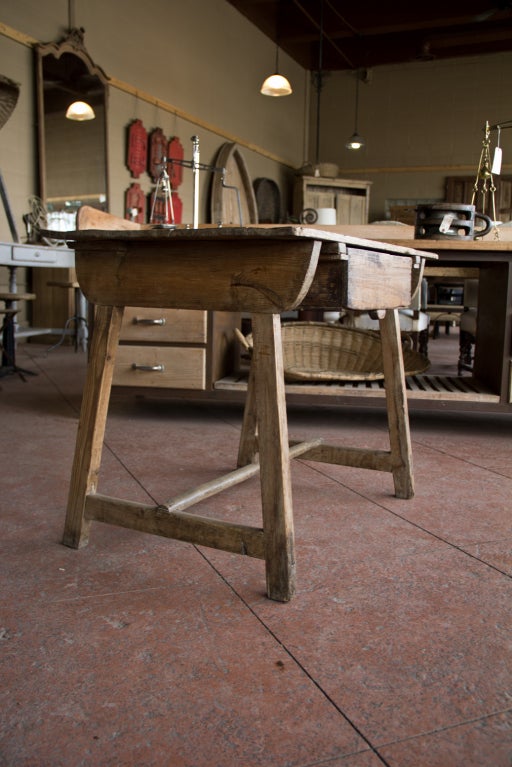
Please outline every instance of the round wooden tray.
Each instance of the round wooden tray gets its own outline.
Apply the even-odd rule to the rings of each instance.
[[[215,160],[215,167],[221,167],[226,169],[225,178],[226,187],[222,183],[222,174],[216,172],[213,177],[211,196],[211,223],[218,224],[244,226],[258,223],[258,215],[256,199],[245,161],[235,143],[227,143],[222,145]],[[240,207],[238,203],[238,195],[240,199]]]

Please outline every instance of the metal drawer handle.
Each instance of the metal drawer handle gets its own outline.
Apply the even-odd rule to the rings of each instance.
[[[148,318],[136,318],[132,319],[134,324],[143,325],[155,325],[162,326],[166,324],[166,318],[158,318],[154,319]]]
[[[135,363],[132,363],[132,369],[141,371],[146,372],[164,372],[165,368],[163,364],[151,365],[139,365]]]

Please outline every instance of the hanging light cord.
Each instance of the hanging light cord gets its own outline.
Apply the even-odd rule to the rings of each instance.
[[[75,27],[74,1],[75,0],[68,0],[68,22],[69,30],[74,29]]]
[[[316,87],[317,85],[317,103],[316,126],[316,141],[315,164],[317,167],[319,164],[320,128],[321,97],[322,83],[323,51],[323,18],[324,2],[321,0],[320,11],[320,28],[319,51],[318,65]]]
[[[359,72],[360,71],[356,70],[356,86],[355,109],[355,116],[354,133],[357,134],[358,130],[358,121],[359,99]]]

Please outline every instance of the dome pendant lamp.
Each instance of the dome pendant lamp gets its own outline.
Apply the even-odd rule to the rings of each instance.
[[[365,141],[363,137],[359,135],[357,126],[358,122],[359,93],[360,73],[356,71],[356,83],[355,106],[355,117],[354,132],[345,145],[346,149],[351,150],[359,150],[365,146]]]
[[[275,73],[266,78],[261,87],[260,92],[262,95],[274,97],[280,97],[292,94],[292,88],[287,78],[280,74],[279,73],[278,59],[279,49],[278,45],[276,43],[276,58]]]
[[[66,118],[75,121],[85,121],[95,119],[95,114],[93,109],[88,103],[81,101],[74,101],[68,108],[66,112]]]

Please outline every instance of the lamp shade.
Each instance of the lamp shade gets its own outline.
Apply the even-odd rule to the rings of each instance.
[[[66,112],[66,118],[75,121],[85,121],[95,119],[95,114],[91,106],[85,102],[81,101],[74,101],[68,108]]]
[[[365,142],[364,138],[359,135],[356,131],[345,144],[345,147],[350,150],[357,150],[362,148],[365,146]]]
[[[278,97],[290,95],[292,92],[291,86],[288,80],[283,76],[277,73],[275,73],[266,78],[261,87],[260,93],[267,96]]]

